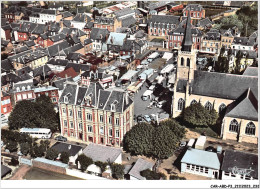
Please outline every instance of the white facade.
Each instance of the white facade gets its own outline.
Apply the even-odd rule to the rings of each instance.
[[[232,49],[241,50],[254,50],[253,46],[249,46],[238,44],[233,44],[231,45]]]
[[[254,177],[244,175],[236,174],[234,174],[231,172],[222,171],[222,175],[220,176],[222,176],[222,180],[256,180],[252,178]]]
[[[56,17],[58,17],[56,15],[44,14],[41,13],[39,14],[40,16],[37,23],[44,24],[47,22],[52,22],[56,21]]]
[[[73,21],[72,19],[71,24],[72,27],[73,25],[73,28],[77,28],[78,29],[83,30],[86,24],[85,22],[81,22]]]

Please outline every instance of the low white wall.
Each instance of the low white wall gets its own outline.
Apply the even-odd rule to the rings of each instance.
[[[87,180],[109,180],[107,179],[106,178],[93,175],[92,175],[85,173],[82,172],[77,170],[71,169],[66,169],[66,174],[72,176],[80,178]]]

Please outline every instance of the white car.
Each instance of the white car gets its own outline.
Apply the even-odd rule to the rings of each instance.
[[[164,100],[157,103],[157,108],[162,108],[163,104],[167,101]]]

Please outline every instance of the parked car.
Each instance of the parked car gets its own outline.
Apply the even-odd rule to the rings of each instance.
[[[162,108],[162,107],[166,101],[164,100],[157,103],[157,108]]]
[[[180,146],[181,147],[185,147],[186,146],[186,142],[185,141],[181,141]]]
[[[60,135],[60,136],[55,137],[55,140],[65,142],[67,141],[67,138],[63,136]]]
[[[144,115],[143,117],[146,122],[151,122],[151,119],[149,115]]]
[[[137,122],[143,122],[143,118],[140,114],[138,117],[137,115]]]
[[[150,116],[151,120],[156,121],[156,115],[155,114],[151,114]]]
[[[209,146],[204,150],[211,152],[216,152],[216,149],[214,147],[210,146]]]

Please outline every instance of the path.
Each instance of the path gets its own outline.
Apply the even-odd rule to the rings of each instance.
[[[8,179],[10,180],[23,180],[23,178],[26,174],[31,168],[31,166],[25,165],[21,165],[12,176],[12,177]]]

